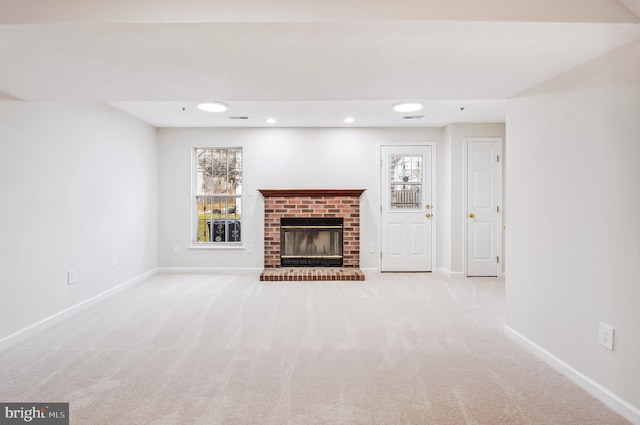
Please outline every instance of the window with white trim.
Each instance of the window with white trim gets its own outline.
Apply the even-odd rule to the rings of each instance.
[[[194,148],[194,155],[194,195],[193,199],[195,212],[194,239],[196,244],[217,245],[237,245],[241,244],[242,221],[242,148]]]

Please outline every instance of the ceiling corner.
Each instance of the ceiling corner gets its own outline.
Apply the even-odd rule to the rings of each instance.
[[[640,0],[619,0],[621,4],[622,4],[639,18],[640,18]]]

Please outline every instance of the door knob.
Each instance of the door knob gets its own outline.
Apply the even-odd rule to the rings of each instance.
[[[469,214],[469,218],[474,218],[475,216],[475,214],[471,213]]]
[[[426,216],[427,218],[431,218],[431,214],[429,213],[427,213]]]
[[[425,208],[427,209],[427,210],[431,208],[431,205],[429,204],[427,204]]]

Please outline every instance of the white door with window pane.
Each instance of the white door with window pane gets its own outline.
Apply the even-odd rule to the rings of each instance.
[[[381,198],[382,202],[381,211],[381,272],[427,272],[432,270],[432,235],[433,219],[432,190],[432,147],[427,145],[419,146],[385,146],[381,148],[382,169]]]

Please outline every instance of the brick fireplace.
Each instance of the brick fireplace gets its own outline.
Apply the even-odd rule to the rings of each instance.
[[[264,222],[264,264],[265,270],[261,275],[261,280],[363,280],[364,276],[359,269],[360,257],[360,197],[365,189],[260,189],[265,201],[264,209],[265,213]],[[341,218],[343,223],[342,230],[343,234],[342,267],[324,267],[320,268],[298,267],[281,267],[281,218]]]

